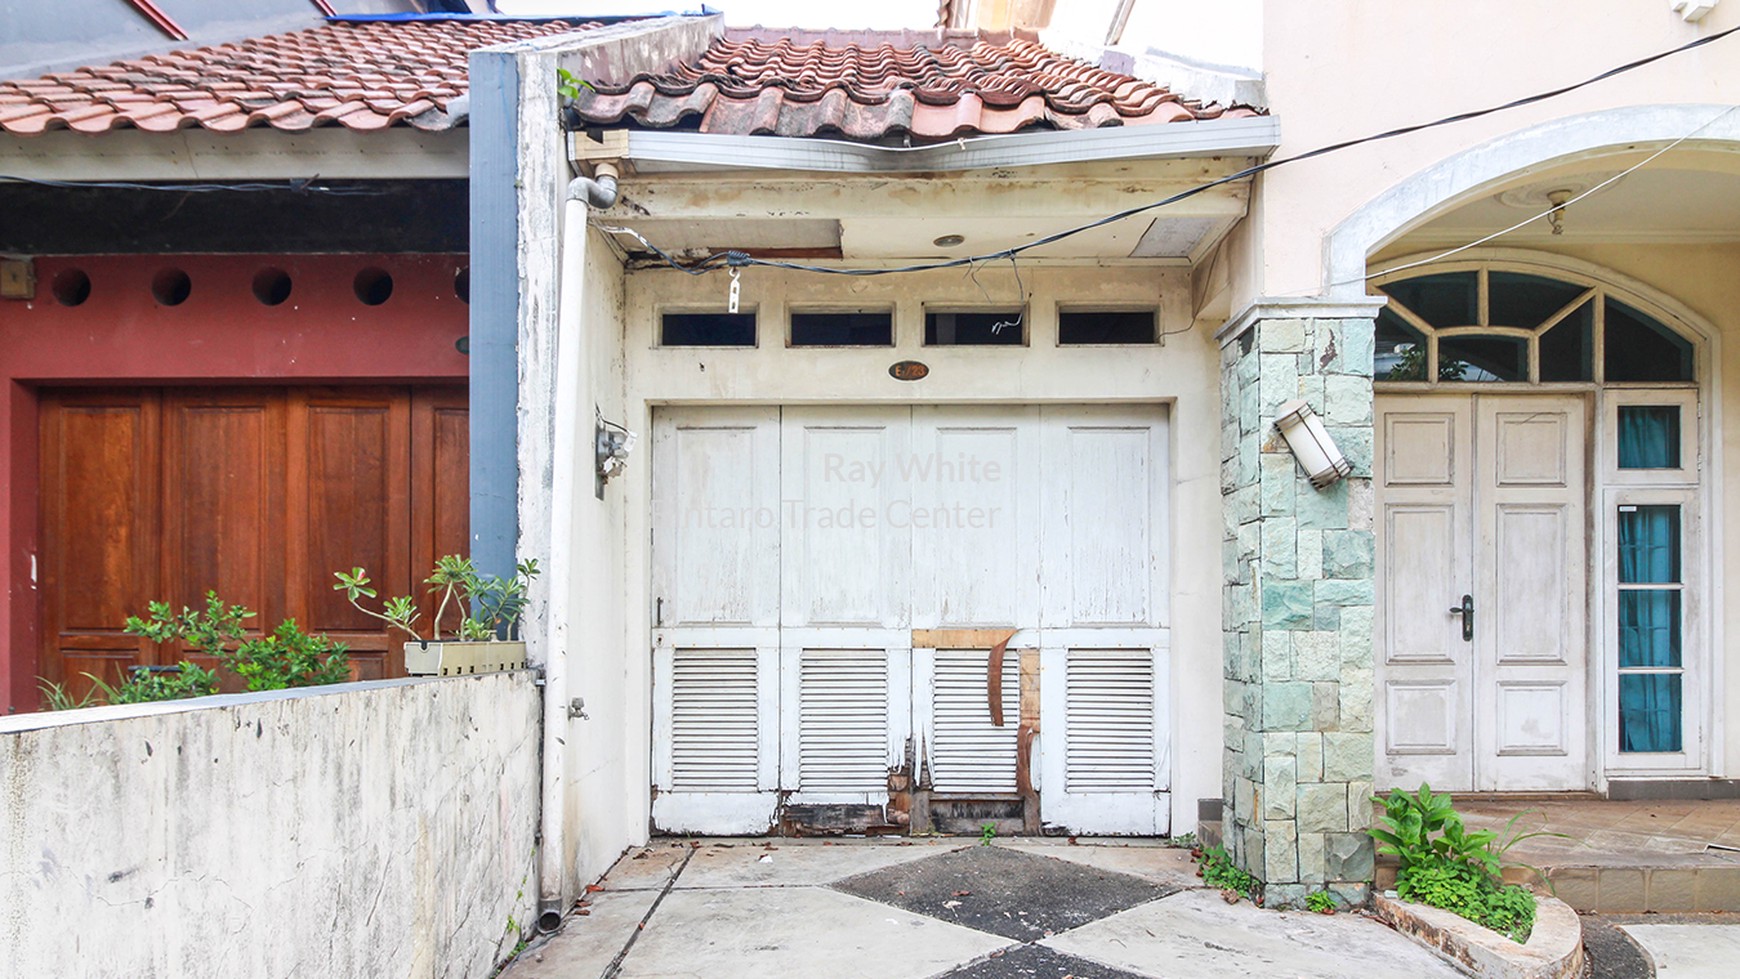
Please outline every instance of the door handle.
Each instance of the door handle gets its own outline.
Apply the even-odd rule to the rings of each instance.
[[[1449,608],[1449,614],[1462,616],[1462,637],[1465,642],[1473,642],[1473,627],[1474,613],[1473,600],[1471,594],[1463,594],[1460,605]]]

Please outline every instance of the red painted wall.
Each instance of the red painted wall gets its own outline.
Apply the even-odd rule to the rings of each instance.
[[[36,391],[43,386],[79,384],[330,383],[411,382],[467,378],[469,361],[455,346],[468,331],[468,309],[457,288],[467,256],[360,255],[226,256],[89,256],[36,259],[37,294],[33,300],[0,300],[0,496],[7,508],[0,529],[0,593],[0,701],[8,712],[32,709],[37,701],[38,599],[31,571],[38,533]],[[290,292],[282,304],[268,305],[255,296],[255,280],[265,270],[278,270],[289,276]],[[153,287],[176,277],[165,272],[183,272],[190,287],[178,305],[164,305]],[[378,285],[380,272],[392,278],[386,301],[372,306],[358,297],[358,275]],[[77,271],[89,279],[88,299],[66,306],[55,288],[77,278]]]

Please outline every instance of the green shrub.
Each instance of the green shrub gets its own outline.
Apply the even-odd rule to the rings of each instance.
[[[1306,897],[1306,909],[1312,912],[1323,914],[1333,914],[1336,907],[1334,897],[1326,891],[1320,890],[1309,893]]]
[[[205,608],[197,611],[186,607],[175,613],[166,602],[149,602],[149,619],[129,616],[124,631],[159,642],[179,640],[188,647],[218,659],[223,666],[242,678],[251,692],[347,682],[351,677],[345,646],[323,637],[304,633],[291,618],[283,621],[271,635],[248,636],[245,623],[257,614],[239,605],[227,605],[213,592],[207,592]]]
[[[1518,833],[1516,827],[1524,812],[1513,816],[1502,835],[1489,830],[1467,831],[1448,794],[1434,794],[1424,783],[1415,794],[1396,789],[1387,797],[1373,799],[1383,804],[1386,810],[1370,833],[1378,843],[1377,851],[1398,858],[1397,895],[1402,898],[1450,911],[1523,943],[1531,932],[1537,900],[1527,888],[1502,883],[1503,855],[1517,843],[1539,835],[1563,835],[1538,832]]]
[[[225,659],[225,664],[246,681],[248,690],[255,691],[303,687],[348,682],[351,678],[345,647],[324,637],[304,633],[292,618],[281,623],[273,636],[242,641]]]
[[[1215,846],[1194,852],[1199,863],[1198,873],[1209,887],[1233,891],[1242,896],[1254,899],[1258,883],[1255,877],[1236,866],[1223,847]]]
[[[210,695],[216,691],[218,681],[215,673],[188,661],[183,661],[175,667],[160,669],[138,666],[130,668],[128,679],[113,685],[90,673],[82,674],[92,681],[94,687],[81,698],[74,698],[61,684],[39,679],[47,708],[52,711],[74,709],[103,704],[130,704],[165,701]]]

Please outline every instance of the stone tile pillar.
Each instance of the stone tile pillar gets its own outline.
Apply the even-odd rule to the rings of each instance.
[[[1373,871],[1373,849],[1369,836],[1375,753],[1373,722],[1372,354],[1374,317],[1379,304],[1289,302],[1254,306],[1221,333],[1225,738],[1223,828],[1227,849],[1237,864],[1264,882],[1267,907],[1300,906],[1308,892],[1326,888],[1345,904],[1364,903]],[[1301,396],[1317,411],[1353,468],[1349,477],[1323,490],[1314,489],[1273,424],[1280,404]]]

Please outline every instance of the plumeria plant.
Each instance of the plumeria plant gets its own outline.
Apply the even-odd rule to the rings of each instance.
[[[397,596],[382,601],[379,611],[365,606],[361,600],[379,597],[364,568],[355,566],[350,572],[335,572],[334,590],[343,592],[351,606],[420,642],[443,640],[441,625],[450,607],[470,610],[460,621],[455,638],[466,641],[483,641],[499,638],[515,639],[531,582],[540,572],[535,558],[518,563],[512,577],[479,574],[471,558],[448,554],[438,559],[430,576],[424,580],[430,596],[439,596],[430,625],[431,638],[426,641],[415,625],[422,612],[412,596]]]

